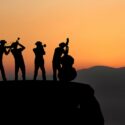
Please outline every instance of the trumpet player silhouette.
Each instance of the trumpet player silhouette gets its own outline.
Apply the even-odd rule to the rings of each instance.
[[[13,56],[15,60],[15,80],[18,80],[18,75],[19,69],[20,69],[22,73],[22,77],[24,81],[25,79],[25,66],[23,57],[22,52],[25,48],[22,44],[19,43],[20,38],[17,38],[16,42],[13,42],[11,45],[11,51]]]
[[[63,42],[59,44],[59,47],[55,48],[53,59],[52,63],[53,67],[53,80],[56,81],[57,81],[59,71],[61,70],[61,57],[69,52],[67,51],[69,50],[67,44],[68,46],[69,39],[68,37],[66,43]]]
[[[46,80],[46,73],[44,65],[44,60],[43,55],[45,55],[44,47],[46,47],[46,45],[42,45],[42,42],[38,41],[35,43],[36,47],[36,48],[33,49],[35,56],[35,65],[34,76],[34,80],[36,80],[39,68],[40,68],[42,72],[42,76],[43,80]]]
[[[7,43],[5,40],[1,40],[0,43],[0,68],[3,80],[6,81],[7,79],[6,78],[5,71],[3,65],[3,60],[2,62],[3,57],[3,53],[4,54],[8,55],[10,51],[9,49],[7,52],[7,49],[8,47],[4,45]]]

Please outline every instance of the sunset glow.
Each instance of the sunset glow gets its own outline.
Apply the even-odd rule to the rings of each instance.
[[[35,46],[34,43],[38,40],[42,41],[42,42],[47,44],[47,47],[45,49],[46,53],[45,60],[46,69],[48,74],[52,72],[52,60],[54,49],[61,42],[65,41],[68,36],[70,39],[70,53],[75,59],[75,68],[80,69],[85,68],[97,65],[102,65],[114,67],[120,67],[125,66],[125,0],[101,0],[103,1],[97,0],[0,0],[0,39],[4,39],[8,41],[8,44],[14,41],[19,37],[21,38],[21,43],[26,46],[26,50],[23,53],[27,69],[28,76],[33,75],[34,67],[34,54],[32,50]],[[13,74],[14,64],[14,60],[11,53],[7,56],[4,56],[4,62],[5,70],[8,75]]]

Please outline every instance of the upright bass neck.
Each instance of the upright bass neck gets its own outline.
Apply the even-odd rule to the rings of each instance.
[[[66,41],[66,46],[68,46],[69,42],[69,38],[67,38]]]

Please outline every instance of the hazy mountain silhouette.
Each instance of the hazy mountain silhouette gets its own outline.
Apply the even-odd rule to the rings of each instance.
[[[124,120],[125,112],[125,98],[124,100],[125,94],[125,67],[117,68],[108,67],[104,66],[96,66],[86,69],[80,70],[79,69],[77,78],[75,81],[83,82],[88,84],[92,86],[95,90],[95,94],[101,105],[101,107],[103,111],[106,122],[106,125],[110,124],[113,125],[124,125],[125,123],[125,118]]]
[[[103,82],[102,80],[105,80],[103,81],[107,80],[109,82],[110,79],[112,83],[116,83],[119,82],[120,79],[120,82],[122,78],[123,82],[125,80],[124,76],[125,72],[125,67],[120,68],[116,68],[101,66],[94,66],[96,67],[92,67],[88,69],[79,70],[78,73],[79,77],[78,75],[77,80],[81,81],[82,80],[86,80],[86,82],[90,82],[91,81],[93,83],[100,81]]]

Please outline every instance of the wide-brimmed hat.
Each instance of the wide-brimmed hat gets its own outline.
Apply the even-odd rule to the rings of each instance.
[[[3,44],[7,43],[6,40],[1,40],[0,43]]]
[[[38,46],[43,44],[42,43],[41,41],[40,41],[38,41],[34,44]]]
[[[58,45],[61,47],[65,47],[67,45],[63,42]]]

